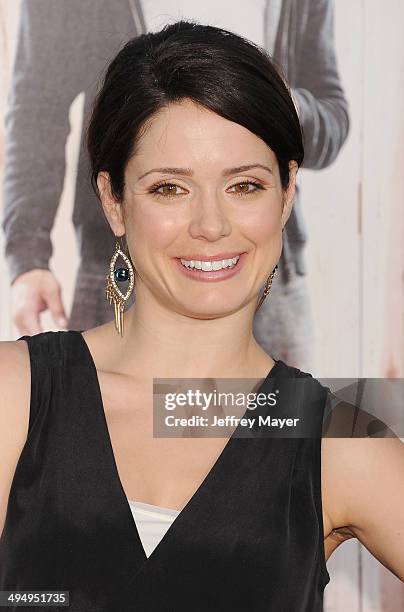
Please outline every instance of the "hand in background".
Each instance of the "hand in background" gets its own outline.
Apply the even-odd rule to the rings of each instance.
[[[33,335],[43,331],[40,325],[40,319],[39,314],[48,308],[57,327],[67,327],[67,321],[61,297],[61,286],[51,271],[46,269],[34,269],[22,274],[16,278],[11,287],[11,308],[13,320],[21,335]]]

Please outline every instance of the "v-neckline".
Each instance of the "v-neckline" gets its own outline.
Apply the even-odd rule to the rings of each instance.
[[[197,487],[182,509],[179,512],[166,532],[155,547],[149,556],[146,554],[134,516],[127,496],[121,480],[114,452],[103,401],[100,383],[96,366],[92,354],[86,341],[81,331],[69,330],[80,337],[80,342],[87,358],[92,376],[92,380],[96,393],[96,401],[98,412],[100,413],[104,428],[105,439],[107,443],[111,465],[115,479],[119,487],[122,500],[126,508],[126,512],[130,517],[130,530],[134,532],[134,536],[142,552],[143,562],[142,568],[158,555],[160,551],[175,534],[184,518],[185,517],[214,477],[219,467],[223,464],[224,458],[233,444],[236,432],[240,429],[240,421],[238,424],[217,457],[211,468]],[[275,362],[255,392],[258,394],[266,384],[268,380],[274,377],[279,369],[287,366],[281,359],[273,361]],[[243,416],[248,413],[248,406]]]

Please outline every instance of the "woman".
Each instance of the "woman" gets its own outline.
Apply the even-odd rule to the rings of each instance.
[[[267,55],[259,48],[230,32],[181,21],[128,42],[108,67],[87,131],[93,183],[118,244],[125,237],[129,256],[118,248],[112,256],[105,297],[114,304],[115,321],[86,331],[48,332],[1,344],[1,496],[4,527],[0,543],[0,589],[69,591],[70,610],[98,611],[258,610],[321,611],[324,587],[330,581],[325,562],[341,541],[355,536],[392,572],[404,579],[404,558],[398,535],[403,522],[400,501],[404,457],[400,440],[321,440],[324,397],[314,416],[311,437],[246,439],[240,437],[170,438],[153,436],[153,378],[261,378],[260,392],[287,378],[312,379],[311,375],[274,360],[260,348],[252,333],[253,315],[268,293],[282,249],[282,231],[291,211],[297,171],[303,159],[303,143],[298,117],[287,85]],[[132,289],[136,292],[136,304],[124,314],[122,309]],[[372,493],[375,480],[381,493],[379,502]]]

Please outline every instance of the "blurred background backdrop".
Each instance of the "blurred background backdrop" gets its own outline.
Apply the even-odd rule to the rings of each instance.
[[[304,217],[309,236],[306,249],[307,276],[315,326],[315,366],[312,373],[318,377],[404,377],[404,36],[404,3],[400,0],[335,0],[335,45],[340,75],[350,109],[350,129],[348,138],[334,163],[320,171],[303,168],[299,171]],[[398,612],[404,610],[404,585],[371,556],[359,542],[351,540],[339,547],[327,564],[331,580],[325,591],[325,608],[327,612]],[[63,189],[51,237],[54,250],[49,266],[62,284],[66,312],[70,311],[79,259],[71,220],[83,117],[84,95],[81,91],[70,106],[70,130],[65,147],[66,170]],[[0,0],[0,117],[0,181],[4,173],[4,120],[13,66],[20,5],[19,0]],[[0,232],[0,340],[16,339],[20,335],[12,320],[10,283],[4,253],[4,235]],[[58,330],[48,313],[41,314],[42,327],[47,330]],[[160,23],[174,20],[165,13]]]

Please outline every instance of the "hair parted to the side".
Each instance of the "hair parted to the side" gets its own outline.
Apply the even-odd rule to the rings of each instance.
[[[299,120],[289,87],[280,69],[266,51],[245,38],[223,29],[182,20],[167,25],[158,32],[145,33],[128,41],[108,66],[102,80],[101,87],[95,98],[87,131],[87,146],[90,159],[91,184],[98,197],[97,177],[99,172],[106,171],[110,174],[112,196],[118,201],[123,202],[125,168],[131,157],[136,154],[137,145],[150,119],[162,108],[187,98],[227,119],[244,127],[262,139],[274,152],[278,162],[282,186],[285,190],[289,183],[289,160],[295,160],[301,166],[304,157],[303,136]]]

